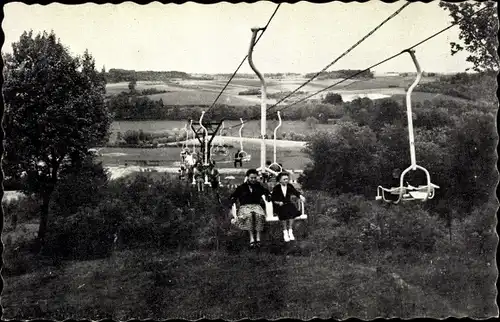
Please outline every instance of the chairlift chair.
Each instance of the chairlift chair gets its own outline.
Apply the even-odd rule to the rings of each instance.
[[[238,157],[244,162],[249,162],[251,159],[251,155],[244,151],[243,146],[242,130],[244,126],[244,123],[242,118],[240,118],[241,126],[239,130],[240,144],[240,152],[238,153]]]
[[[429,199],[433,199],[435,195],[435,189],[439,189],[439,187],[431,182],[431,178],[428,170],[421,166],[417,165],[414,138],[412,118],[411,99],[411,94],[413,90],[419,82],[423,73],[416,58],[414,50],[406,50],[411,56],[417,70],[417,77],[413,84],[409,88],[406,96],[407,114],[410,147],[411,165],[403,171],[400,177],[400,184],[398,187],[386,188],[378,185],[376,200],[381,200],[385,202],[397,204],[402,201],[421,200],[423,203]],[[407,182],[407,186],[404,185],[405,181],[405,176],[410,170],[413,171],[420,170],[424,172],[426,177],[427,185],[420,185],[416,187],[411,185]],[[386,193],[399,196],[397,200],[391,200],[386,198]]]
[[[273,147],[273,163],[272,163],[267,167],[266,168],[267,171],[272,173],[276,178],[276,174],[277,175],[271,167],[274,166],[279,167],[279,172],[283,172],[283,168],[277,161],[276,145],[277,133],[278,128],[280,128],[282,124],[282,120],[281,118],[280,111],[277,111],[277,115],[278,117],[279,123],[275,129],[274,128]]]
[[[222,122],[222,126],[219,132],[220,139],[219,142],[214,149],[213,154],[218,155],[222,155],[226,157],[229,155],[229,150],[224,146],[222,142],[224,140],[222,139],[223,135],[222,135],[224,128],[224,122]]]
[[[275,222],[279,221],[279,217],[275,215],[273,207],[272,201],[267,201],[265,197],[265,196],[261,197],[263,198],[265,204],[266,222]],[[309,219],[305,211],[304,203],[299,199],[298,198],[296,206],[299,210],[301,214],[301,215],[293,219],[296,220],[305,220]],[[234,218],[237,214],[237,207],[236,203],[233,203],[232,208],[232,214]]]

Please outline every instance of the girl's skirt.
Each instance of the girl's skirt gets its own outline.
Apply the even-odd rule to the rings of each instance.
[[[265,212],[261,205],[255,204],[247,204],[239,207],[239,210],[237,214],[237,218],[235,226],[242,230],[253,231],[257,231],[261,232],[264,228],[265,218]]]
[[[276,207],[276,212],[278,216],[279,220],[286,220],[293,219],[300,216],[301,214],[298,210],[293,203],[286,203],[282,206]]]

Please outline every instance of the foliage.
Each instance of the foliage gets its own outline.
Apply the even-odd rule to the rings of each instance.
[[[158,71],[141,71],[118,69],[111,69],[104,75],[107,83],[129,82],[133,80],[140,81],[166,81],[174,78],[191,79],[190,75],[184,72],[172,71],[156,72]]]
[[[6,106],[5,128],[6,132],[6,169],[12,173],[26,172],[28,180],[25,190],[36,193],[43,198],[39,236],[40,241],[43,242],[47,223],[49,201],[58,181],[60,172],[65,166],[64,160],[68,159],[73,164],[78,164],[87,153],[88,148],[107,141],[110,118],[104,103],[105,83],[103,75],[96,71],[93,57],[86,51],[82,57],[72,58],[68,50],[57,40],[54,33],[49,34],[45,32],[34,37],[31,31],[22,34],[18,42],[13,43],[13,54],[5,57],[4,85],[3,90]]]
[[[24,223],[38,217],[39,216],[40,204],[38,198],[31,196],[24,196],[16,200],[11,201],[8,203],[2,203],[4,214],[5,221],[9,220],[10,225],[5,225],[11,228],[15,228],[16,225]]]
[[[281,92],[268,93],[267,96],[268,99],[273,99],[280,100],[286,96],[290,95],[293,92],[291,91],[279,91]],[[294,92],[293,96],[297,97],[297,96],[306,94],[306,92],[302,91],[301,91]]]
[[[377,149],[375,133],[366,126],[360,126],[350,122],[346,122],[339,125],[339,129],[336,133],[328,132],[318,132],[308,144],[306,150],[310,157],[314,163],[311,167],[306,168],[300,179],[300,183],[306,189],[321,187],[322,190],[328,191],[333,194],[338,194],[346,192],[363,193],[370,186],[373,181],[377,181],[380,165],[377,158],[379,153]]]
[[[259,95],[261,94],[261,90],[259,89],[254,89],[253,88],[243,91],[239,92],[238,95]]]
[[[343,101],[342,96],[339,94],[330,92],[326,94],[326,96],[322,99],[322,103],[327,104],[334,104],[332,105],[341,104]]]
[[[497,4],[491,0],[484,2],[464,2],[458,3],[444,2],[440,2],[439,6],[450,12],[450,16],[456,24],[457,22],[460,29],[459,39],[465,44],[465,48],[460,43],[450,42],[452,55],[453,55],[465,49],[470,54],[466,60],[474,65],[473,69],[476,71],[498,71],[499,65],[499,58],[497,53],[498,41],[497,35],[498,29]],[[473,13],[483,8],[488,8],[477,14]]]
[[[79,199],[71,203],[72,207],[67,210],[66,217],[58,217],[52,226],[47,251],[64,258],[88,259],[109,255],[113,249],[152,246],[161,248],[188,249],[203,247],[214,248],[220,228],[221,212],[218,204],[213,202],[213,195],[191,196],[191,187],[180,182],[163,177],[156,181],[150,177],[140,175],[129,181],[122,179],[92,191],[86,189],[79,192]]]
[[[433,82],[424,83],[418,85],[418,91],[433,93],[455,97],[482,102],[497,102],[496,90],[497,86],[496,75],[495,73],[477,73],[475,74],[459,73],[452,76],[444,76]]]
[[[108,181],[108,172],[103,167],[102,163],[95,164],[92,157],[88,157],[83,160],[82,165],[69,167],[61,171],[61,177],[58,185],[54,192],[50,210],[54,217],[59,218],[67,217],[76,213],[80,207],[86,206],[91,207],[95,206],[103,200]]]
[[[137,81],[134,79],[129,82],[128,87],[131,93],[134,93],[136,90]]]
[[[312,130],[314,130],[316,129],[316,125],[320,122],[315,118],[313,117],[309,117],[307,118],[306,119],[306,123],[308,128]]]

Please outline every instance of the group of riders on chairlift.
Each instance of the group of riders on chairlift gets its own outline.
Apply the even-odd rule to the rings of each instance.
[[[283,238],[285,242],[294,241],[293,226],[294,220],[302,215],[292,200],[292,195],[297,197],[304,203],[306,198],[290,183],[290,174],[283,170],[282,164],[274,164],[269,160],[265,165],[277,174],[274,188],[268,189],[270,181],[274,176],[266,171],[262,172],[260,177],[265,185],[259,182],[259,171],[253,168],[246,171],[244,182],[235,189],[229,198],[232,204],[240,203],[238,211],[233,211],[231,223],[241,230],[248,231],[250,242],[250,248],[257,248],[261,246],[261,236],[266,220],[266,203],[272,203],[272,211],[282,223],[283,231]],[[208,184],[214,189],[218,189],[220,182],[220,174],[216,168],[214,161],[210,160],[208,165],[204,165],[201,153],[192,152],[187,146],[181,150],[181,178],[200,185]],[[235,156],[235,168],[238,162],[242,167],[243,159],[239,149]]]
[[[284,170],[281,164],[276,163],[276,145],[274,164],[268,161],[266,169],[262,169],[261,175],[263,183],[268,182],[272,175],[276,175],[276,184],[271,191],[258,181],[259,172],[254,168],[247,171],[244,183],[238,186],[231,196],[231,200],[233,204],[233,218],[231,222],[241,229],[249,232],[251,247],[260,247],[260,234],[263,229],[263,224],[269,217],[269,208],[277,214],[283,226],[283,237],[286,242],[295,239],[292,228],[293,222],[297,217],[301,217],[300,213],[291,201],[293,195],[299,197],[302,203],[301,208],[303,213],[304,196],[289,183],[290,174]],[[389,203],[397,204],[402,201],[420,200],[424,202],[435,197],[435,190],[440,187],[432,183],[428,170],[417,164],[413,129],[411,103],[411,93],[422,77],[422,71],[416,58],[414,49],[404,50],[409,53],[417,69],[417,77],[406,93],[406,101],[410,147],[411,165],[402,172],[393,174],[395,178],[399,177],[399,185],[389,188],[378,186],[376,199]],[[219,186],[220,176],[215,166],[215,162],[208,160],[207,155],[197,155],[196,161],[187,145],[181,152],[182,161],[181,170],[181,177],[187,172],[190,180],[194,183],[210,185],[215,189]],[[413,186],[406,182],[405,177],[409,172],[419,170],[425,174],[426,183],[417,186]],[[234,167],[250,159],[243,150],[241,141],[241,149],[235,154]],[[236,211],[235,206],[238,200],[240,205],[239,211]],[[252,67],[263,83],[263,77]],[[242,126],[240,130],[240,139],[244,121],[240,119]],[[252,45],[255,37],[255,30],[253,32]],[[223,155],[228,156],[227,148]],[[205,157],[205,162],[202,162],[202,157]],[[220,145],[216,148],[220,152]],[[248,59],[251,63],[251,55]]]

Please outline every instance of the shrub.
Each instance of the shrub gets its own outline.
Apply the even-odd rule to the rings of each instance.
[[[260,89],[247,89],[249,90],[242,91],[237,94],[239,95],[260,95],[261,93]]]
[[[71,166],[61,171],[61,177],[51,199],[51,212],[52,216],[68,216],[76,213],[79,208],[83,206],[92,207],[96,206],[104,197],[105,189],[108,182],[108,172],[103,168],[102,163],[94,164],[93,158],[87,158],[81,166]]]
[[[113,250],[114,238],[120,224],[130,209],[124,202],[118,199],[112,199],[103,201],[95,207],[91,208],[90,207],[80,208],[76,213],[65,218],[60,217],[56,219],[50,227],[46,246],[44,250],[46,254],[56,257],[80,260],[86,260],[105,257],[109,256]]]
[[[372,190],[373,183],[379,181],[380,155],[379,147],[376,143],[376,135],[367,127],[362,127],[349,122],[339,123],[339,130],[334,132],[318,131],[307,144],[306,152],[312,160],[312,164],[305,169],[303,175],[299,178],[299,182],[305,189],[319,187],[333,194],[351,193],[364,193]]]
[[[341,95],[337,93],[336,93],[328,92],[324,98],[323,97],[322,103],[327,104],[331,104],[336,105],[334,104],[339,104],[343,103],[343,100]]]
[[[24,196],[16,200],[13,200],[8,203],[2,201],[2,205],[4,212],[4,218],[10,221],[11,228],[15,228],[16,225],[30,220],[36,218],[40,215],[38,213],[40,209],[40,203],[39,199],[34,196]]]
[[[326,250],[344,256],[348,256],[351,260],[363,262],[370,260],[373,251],[389,251],[396,256],[406,256],[405,261],[416,261],[424,253],[433,253],[436,242],[445,235],[439,229],[436,219],[432,217],[419,205],[412,204],[390,207],[371,200],[359,195],[343,194],[335,198],[324,195],[317,197],[311,196],[312,200],[308,199],[308,204],[325,203],[326,207],[316,207],[320,212],[314,212],[316,217],[313,222],[311,240],[317,245],[319,250]]]

